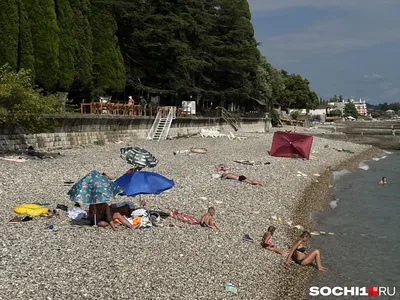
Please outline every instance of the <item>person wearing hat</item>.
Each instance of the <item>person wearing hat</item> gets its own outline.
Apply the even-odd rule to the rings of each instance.
[[[132,96],[129,96],[128,103],[129,104],[134,105],[134,101],[135,102]]]

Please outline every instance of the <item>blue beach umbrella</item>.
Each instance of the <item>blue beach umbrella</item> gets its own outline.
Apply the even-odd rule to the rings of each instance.
[[[133,196],[144,194],[159,194],[162,192],[171,188],[175,185],[173,180],[171,180],[157,173],[153,172],[141,171],[134,172],[125,174],[114,182],[124,190],[120,195]]]

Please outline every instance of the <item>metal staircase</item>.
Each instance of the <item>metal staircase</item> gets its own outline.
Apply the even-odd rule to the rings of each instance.
[[[231,113],[223,107],[218,107],[216,108],[221,110],[221,118],[228,124],[236,131],[240,128],[240,124],[239,120],[235,115]]]
[[[149,140],[153,140],[158,142],[161,140],[165,140],[167,139],[172,122],[176,117],[176,107],[168,107],[166,110],[164,106],[163,108],[158,110],[157,114],[151,129],[150,130],[147,139]]]

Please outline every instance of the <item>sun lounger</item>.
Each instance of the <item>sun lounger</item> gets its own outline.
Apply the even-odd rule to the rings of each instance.
[[[247,137],[243,137],[242,135],[242,137],[236,136],[232,133],[234,132],[230,132],[228,136],[229,139],[232,140],[236,139],[240,141],[243,140],[247,139]]]

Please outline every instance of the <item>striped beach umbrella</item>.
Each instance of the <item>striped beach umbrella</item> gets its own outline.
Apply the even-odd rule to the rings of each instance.
[[[121,148],[120,151],[121,158],[125,159],[127,163],[128,163],[137,167],[146,168],[144,167],[152,168],[154,167],[158,164],[158,160],[148,151],[142,148],[138,147],[128,147],[126,148]]]

